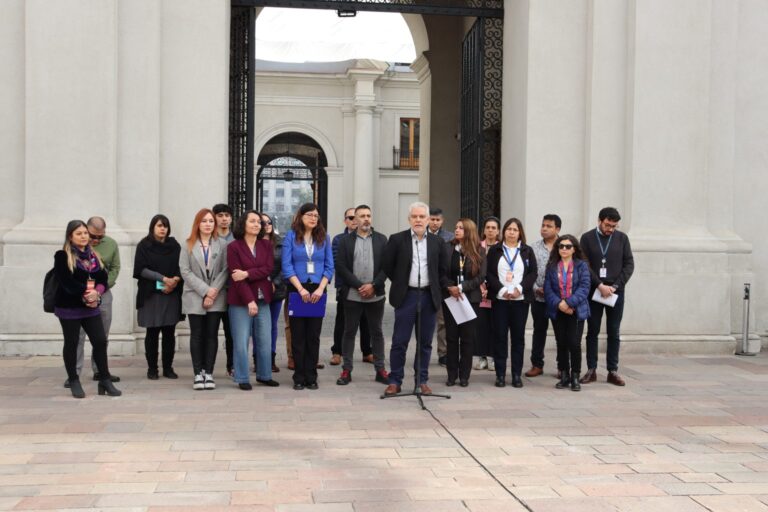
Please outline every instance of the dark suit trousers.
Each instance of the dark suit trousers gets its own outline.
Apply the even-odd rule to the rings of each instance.
[[[533,329],[531,355],[531,363],[533,367],[544,368],[544,351],[549,323],[549,319],[546,312],[546,303],[535,301],[531,305],[531,313],[533,320]]]
[[[587,364],[589,369],[597,369],[598,359],[598,339],[604,310],[606,315],[607,342],[606,359],[607,371],[617,371],[619,362],[620,338],[620,326],[623,315],[624,303],[624,291],[617,293],[618,298],[614,308],[589,300],[591,315],[587,322],[588,329],[586,338],[587,356]],[[590,290],[590,297],[594,292]]]
[[[345,330],[345,307],[346,299],[342,298],[340,292],[337,295],[337,309],[333,336],[334,342],[331,348],[331,353],[341,355],[343,352],[343,341]],[[363,356],[367,356],[372,353],[370,331],[369,332],[367,317],[363,314],[360,319],[359,325],[360,337],[360,349]]]
[[[418,291],[409,290],[404,301],[401,306],[395,309],[395,319],[390,356],[391,371],[389,377],[389,384],[402,385],[403,380],[407,349],[414,329],[419,333],[420,357],[420,364],[418,368],[414,359],[414,371],[419,373],[421,384],[426,384],[428,380],[428,370],[430,362],[432,346],[432,338],[434,333],[436,318],[436,312],[429,289],[421,291],[421,326],[417,326],[417,317]]]
[[[508,351],[508,340],[510,340],[510,362],[512,375],[521,375],[523,366],[523,360],[525,345],[525,327],[527,320],[529,308],[529,304],[523,301],[511,301],[499,300],[493,302],[493,314],[496,330],[496,348],[494,354],[496,376],[505,377]]]
[[[443,302],[443,316],[445,320],[446,332],[447,354],[447,372],[449,380],[468,380],[472,369],[472,359],[473,349],[477,334],[477,319],[457,325],[447,305]],[[471,304],[477,315],[479,308],[478,304]]]

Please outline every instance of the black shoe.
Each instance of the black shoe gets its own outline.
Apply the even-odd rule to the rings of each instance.
[[[520,375],[513,375],[512,378],[512,387],[517,388],[521,388],[523,387],[523,383]]]
[[[100,373],[99,372],[95,372],[93,376],[93,381],[99,381],[103,380]],[[110,379],[112,383],[120,382],[120,377],[119,377],[115,375],[110,375]]]
[[[159,378],[159,374],[157,369],[148,369],[147,372],[147,378],[150,380],[158,380]]]
[[[178,379],[178,376],[173,369],[174,368],[163,369],[163,377],[170,379]]]
[[[342,371],[339,378],[337,379],[336,384],[339,385],[346,385],[350,383],[351,381],[351,371],[347,370],[342,370]]]
[[[501,376],[497,376],[495,383],[495,386],[501,388],[505,387],[506,383],[505,382],[505,377]]]
[[[301,383],[294,383],[293,388],[295,390],[303,390],[305,389],[305,385]]]
[[[86,396],[79,379],[69,380],[71,393],[74,398],[82,399]]]
[[[446,386],[452,387],[453,386],[456,384],[456,379],[453,379],[449,378],[446,382]]]
[[[317,382],[313,382],[306,385],[306,388],[310,390],[317,390],[318,388],[318,386]]]
[[[560,375],[560,379],[555,386],[558,389],[568,389],[570,385],[570,376],[569,372],[560,370],[558,372]]]
[[[439,365],[445,367],[447,366],[447,356],[443,355],[444,356],[439,356],[438,361]]]
[[[571,374],[571,380],[570,384],[571,390],[576,392],[581,390],[581,386],[579,378],[579,373],[573,372]]]
[[[239,389],[244,390],[252,390],[252,385],[249,383],[239,383],[238,385]]]
[[[111,379],[105,379],[98,382],[98,395],[104,395],[106,394],[114,397],[121,396],[122,392],[115,387]]]
[[[67,389],[70,389],[71,387],[70,380],[68,379],[67,378],[64,382],[63,387]]]
[[[460,379],[459,385],[462,387],[468,387],[468,379]]]
[[[276,381],[271,379],[269,380],[256,379],[257,382],[264,385],[271,387],[278,387],[280,384]]]

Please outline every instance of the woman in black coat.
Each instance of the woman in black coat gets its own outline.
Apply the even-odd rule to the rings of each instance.
[[[148,235],[140,241],[137,247],[134,262],[134,278],[138,280],[136,303],[138,325],[146,328],[145,343],[145,356],[148,364],[147,379],[154,380],[159,379],[158,362],[158,347],[160,335],[162,332],[162,356],[163,376],[172,379],[179,378],[172,367],[175,350],[175,326],[181,319],[181,298],[182,284],[179,266],[180,246],[176,240],[170,236],[171,230],[170,222],[166,216],[159,214],[153,217],[150,223]]]
[[[496,387],[505,387],[505,381],[508,338],[511,346],[511,366],[512,386],[518,388],[523,386],[521,377],[525,344],[525,329],[530,303],[534,299],[533,286],[537,277],[536,259],[531,247],[526,244],[525,234],[521,221],[515,218],[509,218],[505,223],[502,230],[502,243],[492,247],[488,252],[486,281],[488,289],[488,296],[492,301],[496,343],[495,355]]]

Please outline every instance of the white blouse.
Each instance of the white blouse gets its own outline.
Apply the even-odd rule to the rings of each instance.
[[[524,300],[522,284],[521,285],[524,272],[524,266],[522,257],[519,253],[513,262],[513,268],[510,267],[507,261],[507,254],[510,259],[514,258],[516,252],[520,247],[520,241],[516,247],[510,247],[505,244],[502,245],[502,256],[499,260],[497,269],[499,280],[502,284],[502,287],[497,294],[497,298],[501,300],[513,300],[517,301]],[[520,294],[516,299],[504,299],[504,293],[511,293],[516,289],[520,290]],[[510,271],[512,275],[512,279],[508,280]]]

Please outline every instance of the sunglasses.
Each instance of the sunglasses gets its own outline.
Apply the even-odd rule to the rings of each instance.
[[[346,220],[351,221],[355,220],[355,216],[346,216]]]
[[[104,238],[105,234],[99,235],[95,235],[89,232],[89,237],[94,240],[101,240]]]
[[[575,247],[571,244],[562,244],[562,243],[558,245],[558,248],[561,250],[570,250],[574,248]]]
[[[265,221],[263,221],[262,224],[267,225],[272,225],[272,222],[267,220]]]

